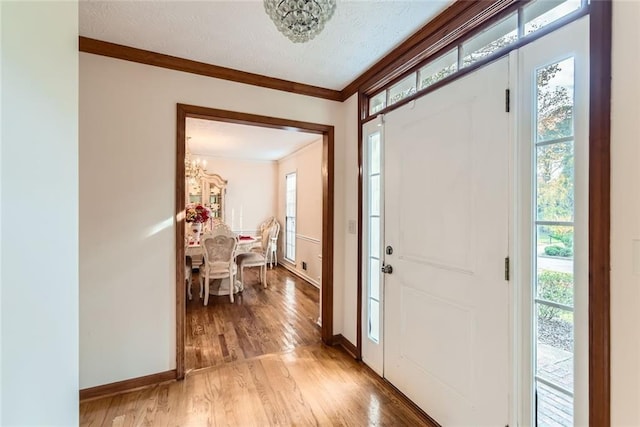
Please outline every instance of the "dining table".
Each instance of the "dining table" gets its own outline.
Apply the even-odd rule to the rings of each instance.
[[[244,236],[240,235],[238,238],[238,242],[236,248],[236,254],[240,254],[249,252],[253,247],[260,243],[260,239],[256,238],[252,236]],[[199,240],[197,241],[189,241],[189,242],[186,248],[186,256],[192,256],[190,257],[198,256],[203,257],[203,250]],[[196,265],[194,259],[194,268],[197,268],[203,261],[201,258]]]
[[[188,245],[186,246],[185,255],[191,257],[192,261],[192,269],[198,268],[204,263],[204,256],[203,249],[199,241],[189,241]],[[260,239],[250,236],[239,235],[236,250],[236,255],[249,252],[255,246],[260,243]],[[210,288],[210,294],[219,296],[228,295],[229,292],[228,279],[218,279],[213,281],[212,285]],[[240,280],[236,279],[234,289],[234,293],[236,293],[243,290],[243,286]]]

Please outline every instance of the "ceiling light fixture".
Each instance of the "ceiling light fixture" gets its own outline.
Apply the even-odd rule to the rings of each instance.
[[[332,16],[336,7],[336,0],[264,0],[264,4],[265,10],[275,24],[277,29],[288,38],[295,43],[303,43],[312,39],[323,30],[325,24]]]
[[[204,175],[205,173],[204,169],[206,168],[206,160],[201,162],[200,159],[192,159],[191,153],[189,147],[189,141],[192,137],[187,137],[187,141],[185,145],[185,174],[187,179],[193,184],[197,184]]]

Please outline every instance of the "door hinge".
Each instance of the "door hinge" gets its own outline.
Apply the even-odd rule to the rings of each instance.
[[[505,110],[507,113],[510,112],[510,89],[506,89],[505,92]]]
[[[509,257],[506,257],[504,261],[505,261],[504,268],[504,276],[506,281],[509,281],[510,279],[510,261]]]

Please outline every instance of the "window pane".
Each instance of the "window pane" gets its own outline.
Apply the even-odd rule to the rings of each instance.
[[[370,241],[369,250],[369,255],[373,257],[380,258],[380,218],[376,217],[370,217],[370,228],[369,237]]]
[[[524,34],[527,35],[534,32],[581,8],[581,0],[539,0],[531,3],[523,9],[523,18],[525,23]]]
[[[540,299],[564,305],[564,306],[573,307],[574,301],[574,292],[573,273],[556,271],[544,269],[539,269],[538,274],[538,279],[537,294]],[[553,306],[545,306],[540,309],[547,318],[557,318],[558,314],[564,310]]]
[[[537,423],[537,427],[573,427],[573,398],[541,383],[537,381]]]
[[[295,245],[296,223],[296,173],[292,173],[285,176],[285,195],[286,193],[285,208],[285,258],[295,262]]]
[[[369,115],[372,115],[380,111],[386,107],[386,91],[384,91],[374,96],[369,99]]]
[[[548,141],[573,136],[574,75],[574,58],[569,58],[563,61],[538,69],[536,74],[537,86],[537,142]]]
[[[421,90],[441,80],[457,71],[458,51],[456,48],[430,63],[419,71],[419,89]]]
[[[370,176],[370,192],[369,196],[370,210],[370,215],[380,215],[380,175]]]
[[[543,379],[572,392],[574,383],[573,374],[574,330],[573,313],[568,311],[560,310],[549,312],[549,307],[538,303],[537,334],[537,349],[536,372],[537,376]]]
[[[409,96],[414,94],[416,91],[416,75],[417,74],[413,73],[408,76],[395,85],[389,89],[388,100],[389,98],[388,105],[392,105]]]
[[[537,171],[537,220],[542,221],[573,221],[574,215],[574,162],[573,141],[545,145],[537,147],[536,163]]]
[[[380,174],[380,133],[376,132],[369,137],[369,174]]]
[[[540,298],[566,305],[573,307],[573,226],[560,226],[538,225],[537,230],[536,267],[537,289],[536,294]]]
[[[518,23],[517,13],[515,13],[500,21],[462,45],[462,67],[468,66],[489,55],[514,42],[518,39],[517,23]]]
[[[371,258],[370,261],[370,272],[369,270],[370,280],[369,297],[379,301],[380,297],[379,293],[380,283],[380,264],[379,260]]]
[[[376,342],[380,341],[379,340],[379,322],[380,324],[379,315],[379,303],[374,300],[369,300],[369,312],[370,316],[369,323],[369,337]]]

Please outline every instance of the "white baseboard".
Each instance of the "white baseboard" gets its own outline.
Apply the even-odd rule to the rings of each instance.
[[[280,265],[287,269],[287,270],[301,278],[314,286],[320,290],[321,286],[319,282],[313,279],[307,275],[297,270],[292,266],[290,262],[289,262],[285,260],[278,263]]]

